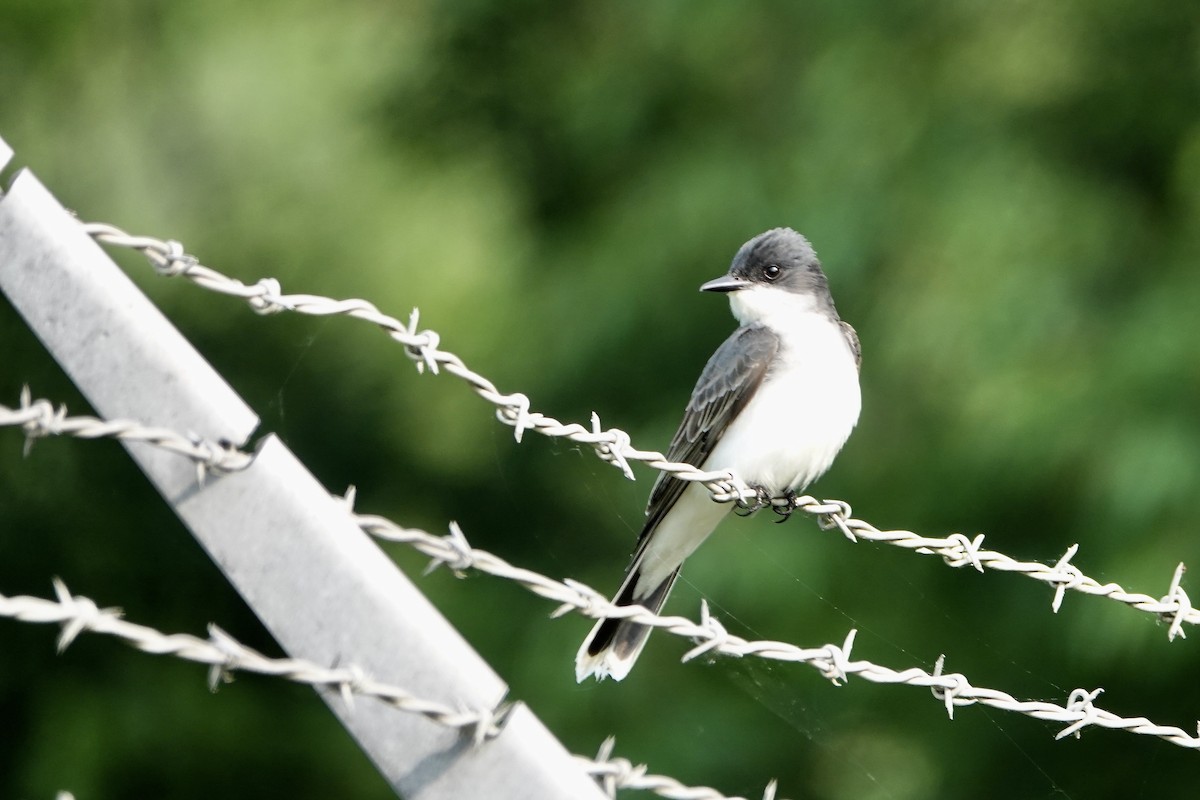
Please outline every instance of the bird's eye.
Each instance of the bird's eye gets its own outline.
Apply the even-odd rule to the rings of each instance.
[[[780,275],[782,270],[780,266],[772,264],[764,267],[762,274],[769,281],[775,281]]]

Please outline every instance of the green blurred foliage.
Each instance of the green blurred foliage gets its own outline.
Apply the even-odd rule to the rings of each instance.
[[[875,524],[937,534],[986,532],[990,546],[1022,558],[1052,561],[1076,541],[1085,573],[1151,593],[1163,592],[1177,562],[1200,562],[1195,508],[1200,472],[1200,23],[1195,3],[1100,0],[1061,2],[550,3],[206,2],[0,0],[0,135],[79,216],[186,243],[206,263],[248,281],[274,275],[290,291],[366,297],[400,318],[416,305],[449,350],[551,416],[585,423],[593,410],[647,447],[664,447],[702,363],[734,324],[722,302],[695,293],[750,235],[779,224],[803,230],[822,254],[840,310],[861,332],[865,407],[860,427],[817,493],[845,498]],[[1194,785],[1197,754],[1128,735],[1089,729],[1080,740],[1053,741],[1058,726],[978,708],[959,708],[952,723],[925,691],[852,682],[837,689],[806,668],[750,662],[676,663],[688,644],[658,635],[626,683],[575,686],[570,660],[590,623],[576,616],[548,622],[549,605],[497,579],[420,576],[421,559],[395,547],[395,558],[573,752],[591,752],[612,732],[620,753],[687,782],[752,796],[774,775],[784,796],[822,798],[1160,797]],[[526,567],[615,589],[654,473],[640,467],[633,485],[581,448],[531,435],[519,446],[484,404],[451,377],[418,376],[399,348],[370,328],[340,319],[258,317],[236,303],[154,275],[136,256],[119,261],[334,493],[357,484],[360,508],[438,532],[456,518],[472,541]],[[735,518],[691,560],[670,610],[693,615],[704,597],[735,633],[817,645],[859,628],[856,655],[895,667],[930,666],[939,654],[978,684],[1063,703],[1072,688],[1105,686],[1104,707],[1191,729],[1200,712],[1195,641],[1166,642],[1166,627],[1115,604],[1071,595],[1055,617],[1047,588],[1016,577],[962,570],[885,547],[850,544],[797,517],[785,526]],[[81,797],[390,796],[386,785],[308,690],[246,676],[210,695],[203,671],[86,637],[56,657],[53,630],[0,621],[0,797],[48,797],[62,787]],[[48,595],[51,577],[163,630],[199,632],[212,620],[252,645],[277,653],[268,636],[115,444],[42,441],[23,459],[20,433],[0,430],[0,592]],[[0,304],[0,402],[14,403],[22,383],[80,413],[88,408],[6,302]]]

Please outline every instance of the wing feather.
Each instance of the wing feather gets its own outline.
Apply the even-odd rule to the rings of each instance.
[[[760,326],[739,327],[717,350],[706,365],[693,392],[682,421],[666,452],[668,460],[684,462],[702,468],[724,431],[752,397],[765,378],[769,365],[780,347],[778,337],[767,328]],[[639,545],[657,525],[682,494],[687,483],[662,472],[653,486],[648,503],[646,524],[639,539]]]
[[[857,334],[854,328],[847,322],[843,320],[839,320],[839,324],[846,342],[852,353],[855,360],[856,368],[861,369],[861,345]]]

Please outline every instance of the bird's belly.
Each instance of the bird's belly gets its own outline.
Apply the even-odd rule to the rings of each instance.
[[[730,469],[750,485],[766,487],[775,496],[789,489],[801,490],[827,470],[848,438],[858,419],[861,403],[857,369],[847,347],[844,354],[832,347],[821,351],[834,353],[823,359],[813,352],[792,354],[780,377],[769,377],[739,416],[732,423],[706,463],[707,469]]]

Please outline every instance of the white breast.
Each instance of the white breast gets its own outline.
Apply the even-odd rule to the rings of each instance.
[[[770,326],[781,336],[781,349],[771,373],[741,414],[732,422],[706,463],[705,469],[731,469],[750,485],[762,485],[776,495],[788,489],[801,490],[825,472],[830,466],[858,420],[862,404],[855,359],[838,323],[810,306],[799,313],[793,304],[777,314],[747,314]],[[739,309],[735,304],[735,311],[768,311],[761,308]]]

